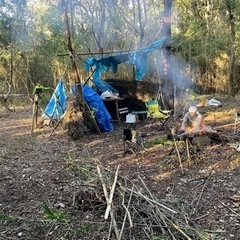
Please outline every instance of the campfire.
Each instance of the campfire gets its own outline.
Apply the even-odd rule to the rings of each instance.
[[[172,141],[172,148],[169,153],[168,156],[172,155],[175,152],[177,155],[182,173],[183,175],[184,173],[182,161],[186,159],[188,160],[189,164],[191,163],[191,159],[198,160],[202,159],[203,156],[204,158],[204,147],[209,146],[215,144],[220,144],[226,142],[226,139],[220,137],[218,133],[214,132],[203,132],[189,133],[185,131],[179,131],[178,132],[176,128],[168,128],[168,133],[167,135],[168,139]]]

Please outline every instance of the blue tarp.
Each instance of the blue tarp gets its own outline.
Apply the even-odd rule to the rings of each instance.
[[[113,93],[120,93],[108,83],[107,82],[102,80],[99,78],[96,79],[95,78],[93,82],[96,88],[100,94],[104,92],[109,91]]]
[[[90,87],[86,85],[87,86],[84,86],[82,90],[83,92],[83,96],[89,107],[95,111],[95,117],[99,127],[101,131],[108,132],[113,130],[113,127],[111,121],[111,116],[107,110],[100,96]],[[63,81],[62,82],[61,78],[47,106],[44,111],[43,117],[46,118],[56,119],[56,118],[60,119],[65,112],[66,111],[66,107],[67,97]],[[74,93],[75,91],[75,87],[73,85],[72,89]]]
[[[108,71],[109,69],[114,73],[116,73],[118,69],[118,65],[124,62],[128,62],[136,67],[136,80],[139,81],[144,77],[147,72],[147,54],[155,50],[155,49],[163,47],[166,42],[167,42],[168,38],[166,37],[160,40],[155,42],[149,46],[140,50],[137,50],[130,53],[126,53],[112,54],[114,55],[98,58],[89,58],[85,60],[85,68],[88,72],[92,67],[96,67],[95,68],[93,76],[93,82],[98,80],[100,77],[103,71]]]
[[[60,79],[58,84],[54,91],[54,92],[49,102],[44,111],[43,117],[46,118],[56,119],[60,119],[66,110],[66,102],[67,98],[65,89],[63,81]]]
[[[92,88],[86,85],[83,88],[83,96],[89,107],[95,111],[95,118],[99,127],[101,131],[108,132],[113,130],[113,127],[111,121],[111,116],[107,110],[102,99],[101,98]]]

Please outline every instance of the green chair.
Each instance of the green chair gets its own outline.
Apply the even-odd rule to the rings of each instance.
[[[160,123],[162,128],[165,129],[166,124],[170,117],[172,110],[161,110],[158,103],[158,100],[150,100],[145,103],[146,104],[147,112],[147,116],[146,120],[152,120],[152,122],[151,126],[153,126],[158,120]]]

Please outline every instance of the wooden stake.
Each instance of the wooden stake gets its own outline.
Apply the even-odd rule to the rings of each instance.
[[[33,103],[33,110],[32,117],[31,132],[31,136],[32,134],[35,126],[36,129],[37,125],[37,121],[38,109],[38,101],[39,97],[36,93],[34,96]]]
[[[98,126],[94,115],[93,118],[93,123],[96,130],[98,134],[101,134],[101,132]],[[92,112],[94,110],[91,110],[89,106],[86,102],[87,101],[83,101],[85,102],[85,107],[86,107],[88,112]],[[84,119],[86,121],[86,118],[85,116]],[[84,112],[85,113],[86,113],[85,109]],[[85,126],[86,124],[86,123],[85,121]]]
[[[183,167],[182,166],[182,162],[178,147],[177,146],[176,140],[174,136],[173,140],[176,152],[177,152],[178,157],[181,170],[182,174],[184,174]]]
[[[191,161],[189,149],[189,140],[187,139],[185,140],[186,144],[187,158],[189,163],[189,167],[191,162]]]

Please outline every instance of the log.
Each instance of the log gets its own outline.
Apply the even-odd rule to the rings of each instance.
[[[213,128],[216,129],[227,127],[236,125],[240,124],[240,122],[236,123],[233,123],[220,126],[216,127]]]
[[[8,94],[2,94],[2,97],[5,99],[9,97],[10,98],[29,98],[29,94],[12,94],[6,95]]]

